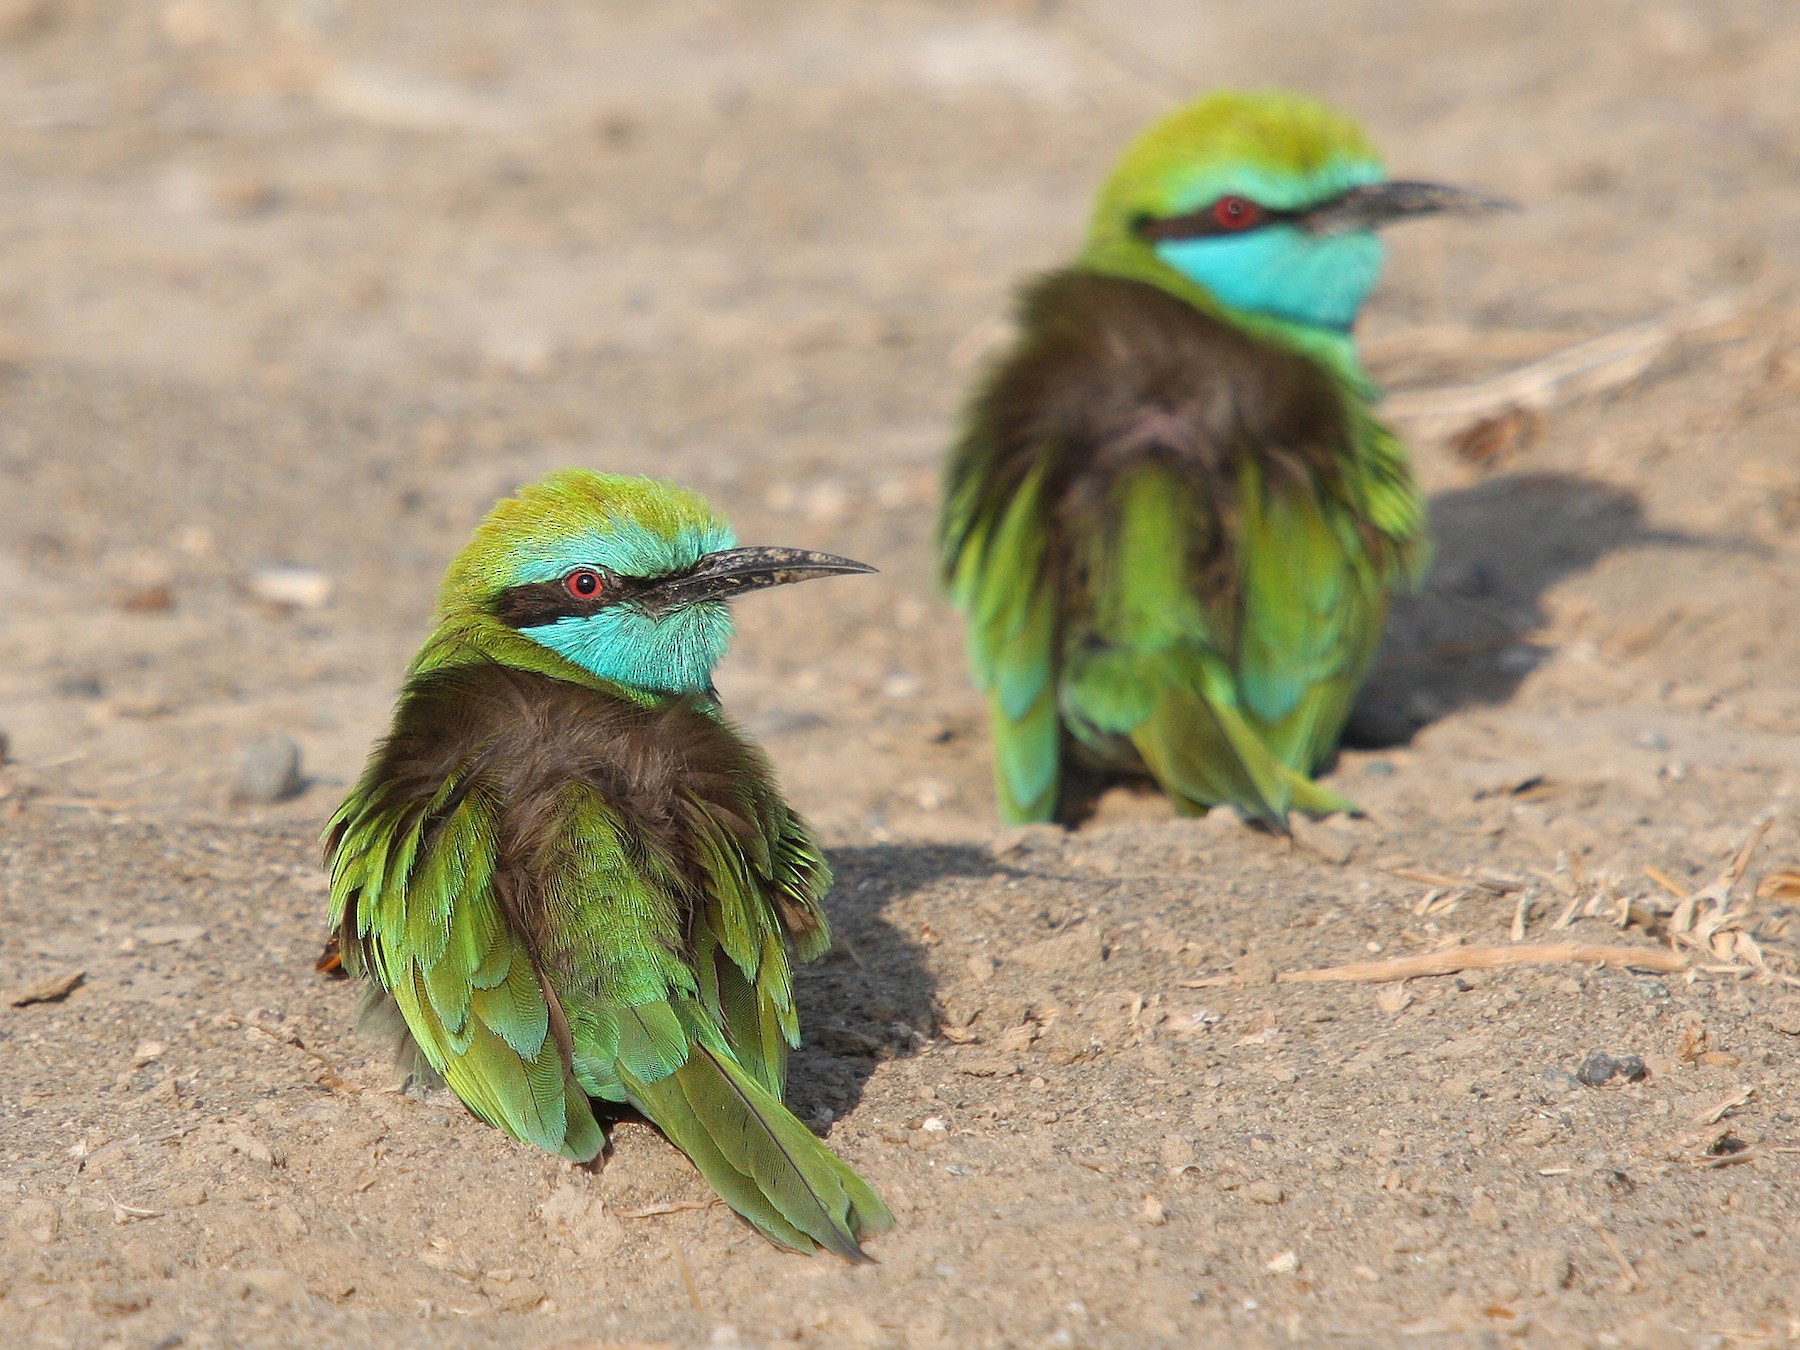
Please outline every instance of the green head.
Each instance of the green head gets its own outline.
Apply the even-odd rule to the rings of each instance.
[[[741,592],[822,576],[875,570],[863,564],[817,552],[778,548],[739,548],[729,524],[696,493],[664,480],[566,469],[520,490],[494,507],[450,567],[439,599],[440,622],[446,626],[495,625],[517,633],[600,678],[653,693],[704,692],[733,632],[727,600]]]
[[[1276,91],[1212,93],[1152,126],[1126,151],[1099,195],[1082,261],[1093,269],[1145,280],[1250,314],[1339,333],[1348,332],[1382,265],[1383,251],[1374,229],[1394,219],[1442,211],[1491,209],[1502,204],[1474,193],[1433,184],[1388,181],[1378,153],[1358,124],[1312,100]]]

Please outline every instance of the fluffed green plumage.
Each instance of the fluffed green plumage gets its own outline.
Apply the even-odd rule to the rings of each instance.
[[[655,599],[657,584],[690,577],[730,534],[697,497],[663,483],[568,472],[500,504],[449,572],[434,633],[415,661],[390,733],[331,822],[332,914],[349,972],[370,977],[394,1001],[421,1056],[476,1115],[518,1138],[579,1162],[604,1148],[603,1119],[627,1105],[658,1124],[736,1210],[778,1244],[862,1259],[858,1239],[892,1223],[879,1198],[781,1105],[788,1049],[800,1039],[789,958],[813,959],[830,942],[820,903],[831,875],[808,829],[783,801],[766,760],[725,723],[712,694],[669,694],[619,685],[575,664],[533,636],[544,622],[579,623],[603,604],[568,591],[567,616],[545,619],[564,573],[604,566],[612,604],[640,604],[639,622],[659,622],[671,606]],[[501,616],[529,614],[521,629]]]
[[[1370,224],[1410,213],[1493,204],[1434,185],[1387,184],[1368,138],[1348,119],[1293,94],[1228,92],[1203,99],[1151,128],[1125,153],[1099,196],[1082,258],[1026,291],[1017,342],[977,387],[948,467],[938,541],[949,595],[966,614],[971,670],[988,699],[999,812],[1013,823],[1070,817],[1072,770],[1151,775],[1183,812],[1225,805],[1281,829],[1291,809],[1320,814],[1354,807],[1311,778],[1330,758],[1375,651],[1392,592],[1415,583],[1426,557],[1423,504],[1400,443],[1379,420],[1347,327],[1380,262]]]

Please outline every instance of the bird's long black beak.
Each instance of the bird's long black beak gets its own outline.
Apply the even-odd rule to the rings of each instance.
[[[1475,213],[1517,209],[1515,203],[1476,191],[1429,182],[1389,181],[1352,188],[1335,198],[1301,214],[1297,223],[1314,235],[1373,229],[1400,219],[1442,213]]]
[[[660,605],[684,605],[706,600],[724,600],[749,591],[833,575],[877,572],[870,565],[822,552],[778,547],[743,547],[706,554],[690,572],[654,583],[645,596]]]

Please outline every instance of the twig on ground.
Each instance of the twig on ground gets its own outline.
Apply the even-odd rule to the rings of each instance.
[[[271,1027],[257,1021],[243,1020],[242,1025],[268,1036],[280,1043],[299,1050],[319,1063],[326,1071],[320,1080],[326,1086],[335,1091],[354,1094],[362,1091],[361,1086],[344,1078],[335,1063],[328,1057],[306,1045],[298,1034]]]
[[[1322,969],[1278,973],[1277,983],[1345,982],[1384,982],[1426,976],[1453,974],[1466,969],[1482,969],[1518,965],[1596,964],[1671,972],[1686,969],[1687,961],[1680,953],[1657,948],[1568,943],[1482,947],[1458,947],[1381,961],[1360,962]]]
[[[1642,322],[1562,349],[1523,366],[1483,380],[1450,386],[1394,392],[1382,405],[1385,416],[1405,424],[1416,440],[1448,440],[1485,421],[1519,410],[1542,411],[1584,395],[1620,387],[1640,377],[1679,339],[1732,323],[1762,298],[1753,288],[1708,298],[1658,319]]]
[[[611,1209],[612,1213],[622,1218],[641,1219],[682,1212],[709,1209],[720,1203],[716,1196],[704,1199],[660,1202],[633,1209]]]
[[[110,812],[122,812],[132,810],[132,804],[96,798],[30,793],[23,799],[30,804],[60,809],[79,809],[97,813]]]

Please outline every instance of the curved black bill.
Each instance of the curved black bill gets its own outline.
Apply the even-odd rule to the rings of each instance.
[[[1313,234],[1327,234],[1370,229],[1404,218],[1442,213],[1474,213],[1518,209],[1515,203],[1472,190],[1427,182],[1389,181],[1352,188],[1332,200],[1299,215],[1298,224]]]
[[[648,593],[658,604],[681,605],[706,600],[727,599],[748,591],[833,575],[877,572],[870,565],[826,553],[799,549],[772,547],[743,547],[706,554],[691,572],[655,583]]]

